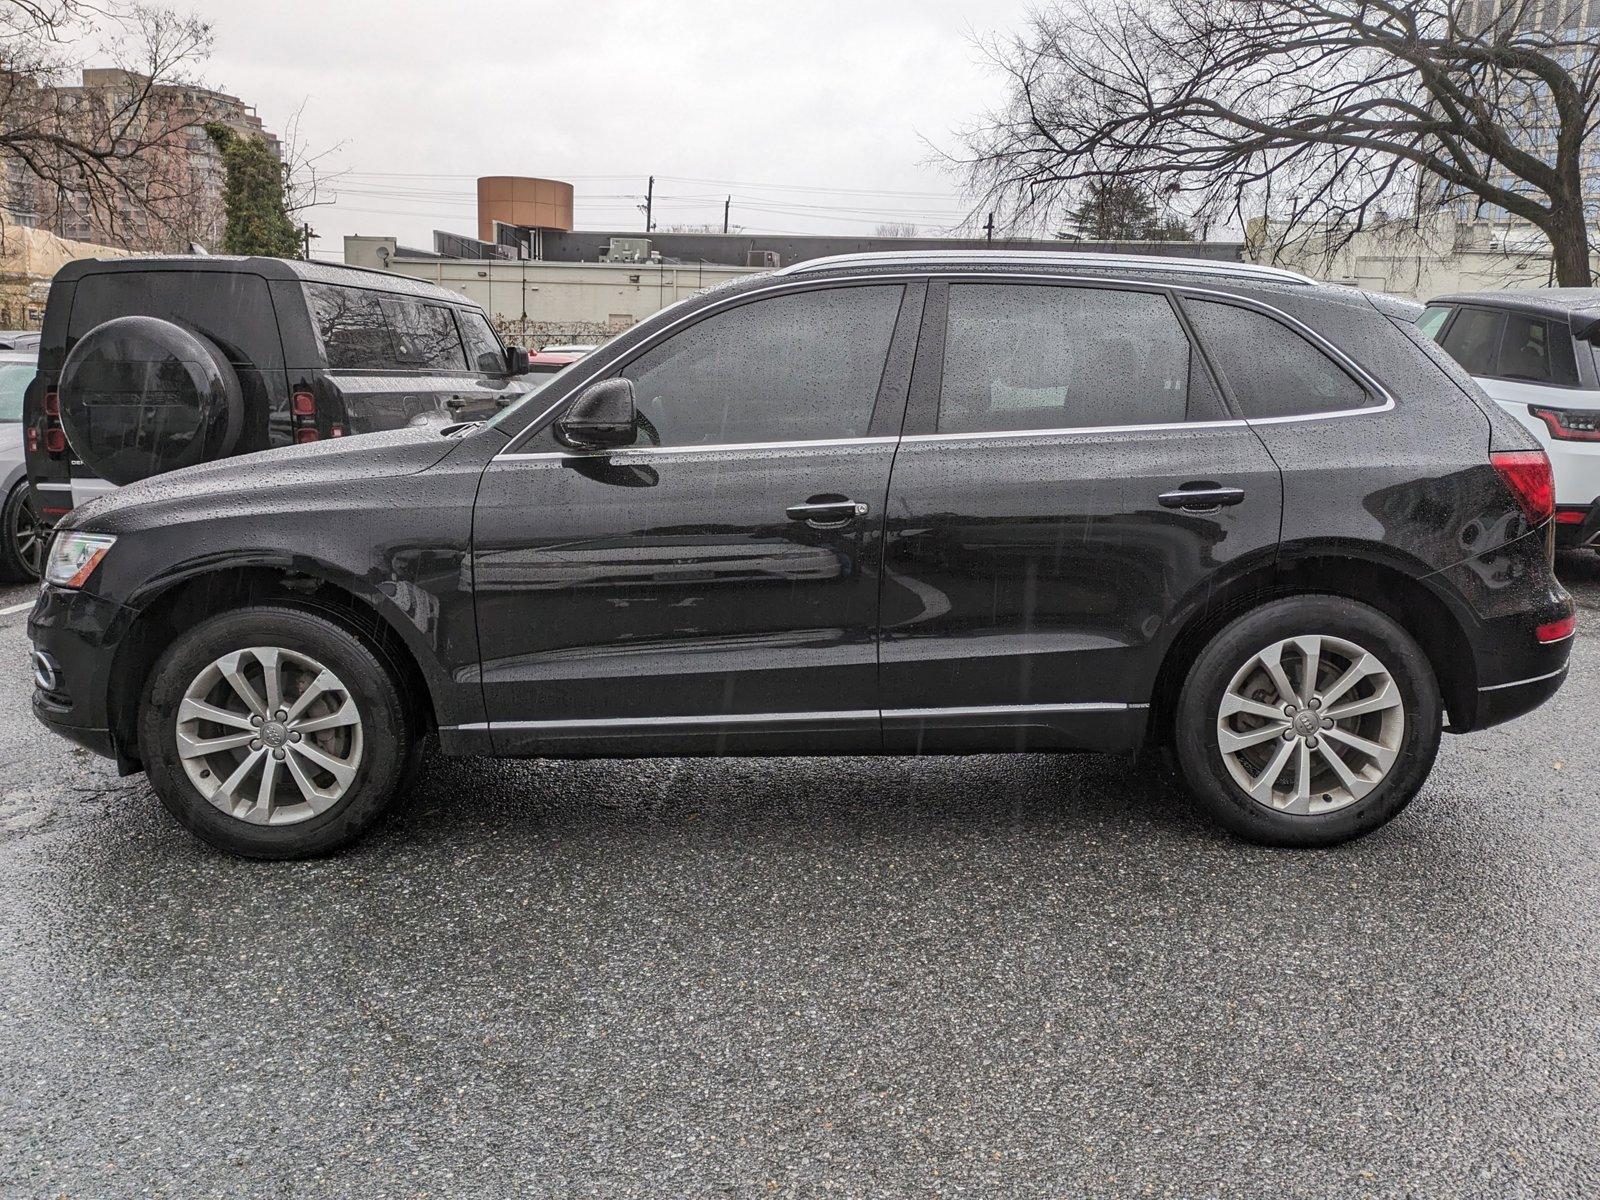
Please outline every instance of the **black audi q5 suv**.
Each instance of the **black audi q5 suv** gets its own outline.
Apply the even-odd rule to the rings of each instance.
[[[935,754],[1172,749],[1199,807],[1236,835],[1279,846],[1325,846],[1369,832],[1401,811],[1427,778],[1443,731],[1471,731],[1527,713],[1561,685],[1574,631],[1574,607],[1552,573],[1552,483],[1546,456],[1413,323],[1421,308],[1253,266],[1090,255],[940,253],[817,260],[716,288],[658,313],[487,421],[404,430],[249,455],[155,477],[74,509],[54,538],[31,630],[37,713],[52,729],[148,777],[175,817],[209,844],[252,858],[290,858],[332,851],[367,829],[406,782],[426,734],[446,753],[533,756]]]

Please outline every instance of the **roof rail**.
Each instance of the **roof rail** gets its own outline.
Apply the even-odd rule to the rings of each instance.
[[[1216,275],[1313,286],[1319,281],[1303,274],[1269,266],[1182,257],[1083,252],[1027,251],[922,250],[918,251],[856,253],[801,261],[777,270],[774,274],[788,276],[847,266],[941,264],[957,265],[1030,264],[1148,273],[1161,272]]]

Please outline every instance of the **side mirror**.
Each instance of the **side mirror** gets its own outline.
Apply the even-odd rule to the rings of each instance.
[[[526,349],[515,346],[509,346],[505,348],[506,368],[509,375],[516,376],[528,373],[530,369],[530,358],[529,353]]]
[[[555,426],[556,435],[564,444],[581,449],[601,449],[625,446],[635,442],[637,417],[632,382],[623,378],[614,378],[594,383],[581,392]]]

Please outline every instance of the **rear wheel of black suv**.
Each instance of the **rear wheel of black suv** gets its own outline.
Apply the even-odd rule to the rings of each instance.
[[[1441,734],[1442,708],[1432,667],[1414,639],[1393,620],[1369,606],[1334,596],[1308,595],[1275,600],[1236,619],[1213,638],[1194,663],[1180,695],[1176,717],[1176,750],[1189,786],[1200,807],[1223,827],[1251,841],[1286,847],[1328,846],[1361,836],[1396,816],[1419,790],[1433,766]]]
[[[178,638],[153,669],[140,714],[139,742],[147,773],[162,802],[186,828],[215,847],[240,856],[263,859],[296,859],[329,853],[353,841],[373,823],[400,788],[416,749],[414,724],[393,670],[361,640],[325,617],[290,608],[255,606],[210,618]]]

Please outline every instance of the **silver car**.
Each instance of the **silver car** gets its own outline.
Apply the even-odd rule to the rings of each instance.
[[[41,520],[28,484],[24,459],[22,412],[24,392],[37,370],[37,350],[0,350],[0,470],[4,470],[4,492],[3,521],[0,525],[0,581],[11,583],[26,582],[38,578],[48,531]]]

